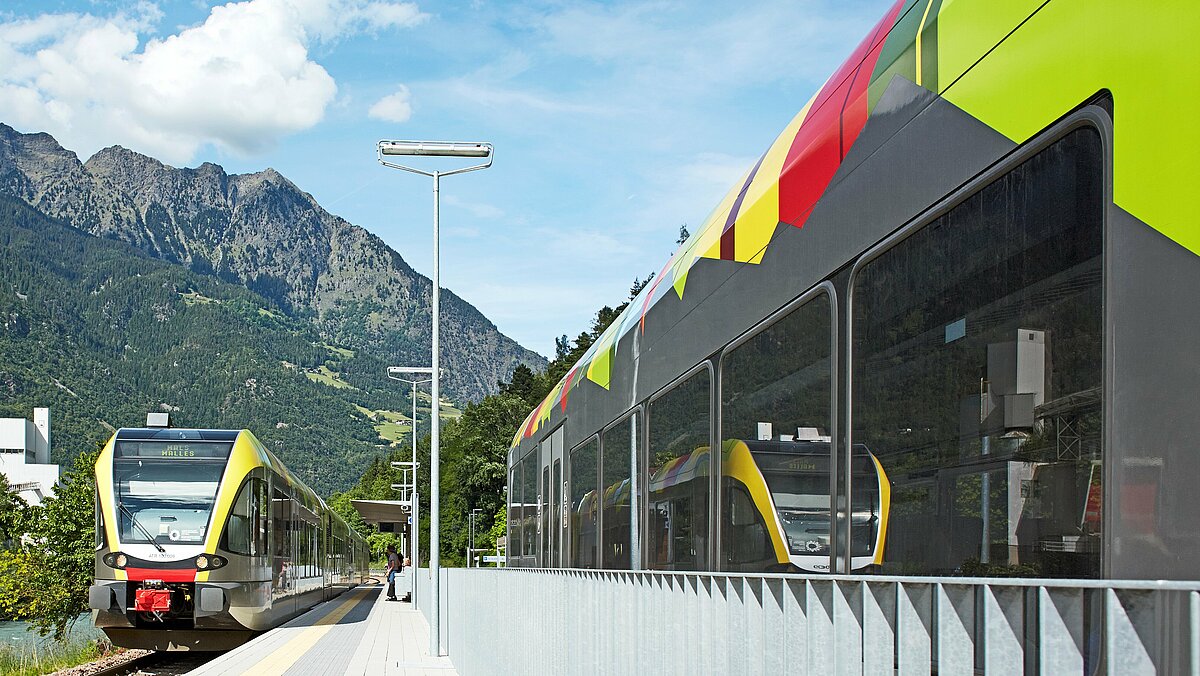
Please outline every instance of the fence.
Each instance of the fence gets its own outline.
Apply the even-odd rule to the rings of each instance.
[[[443,570],[442,641],[460,674],[694,674],[699,673],[940,674],[1200,674],[1200,582],[764,575],[479,568]],[[421,571],[417,604],[428,617],[428,570]]]

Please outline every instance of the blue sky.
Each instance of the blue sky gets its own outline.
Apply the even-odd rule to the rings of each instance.
[[[99,149],[117,143],[181,167],[213,160],[236,174],[274,166],[332,212],[379,235],[421,273],[431,272],[431,201],[429,181],[376,165],[374,143],[383,138],[481,140],[494,142],[497,157],[491,169],[444,180],[442,203],[442,284],[474,304],[507,335],[550,357],[556,336],[584,331],[598,306],[622,303],[633,280],[659,270],[674,249],[680,224],[694,229],[881,16],[891,0],[806,0],[754,2],[390,2],[382,0],[250,0],[238,3],[11,0],[0,7],[0,120],[22,131],[48,131],[84,159]]]

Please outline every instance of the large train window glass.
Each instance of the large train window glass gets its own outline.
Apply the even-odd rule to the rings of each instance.
[[[711,399],[711,374],[703,368],[651,402],[648,409],[648,479],[646,550],[647,566],[652,569],[679,570],[706,569],[709,532],[708,526]]]
[[[261,479],[248,478],[243,484],[234,500],[222,537],[221,547],[231,552],[249,556],[259,556],[265,554],[265,532],[263,508],[266,492],[266,484]]]
[[[721,363],[722,448],[721,565],[724,570],[744,571],[788,569],[827,573],[831,559],[831,492],[829,431],[831,427],[832,340],[831,307],[828,295],[822,293],[796,307],[726,352]],[[757,517],[752,519],[747,510],[755,510]]]
[[[272,529],[272,551],[273,557],[272,566],[275,582],[271,592],[277,596],[287,594],[294,586],[294,575],[292,555],[292,531],[294,527],[292,499],[280,490],[274,489],[272,493],[271,507]]]
[[[536,565],[538,528],[537,519],[537,495],[538,473],[537,462],[538,456],[535,450],[531,450],[521,461],[523,481],[522,554],[524,558],[524,565],[529,566]]]
[[[608,569],[631,569],[634,561],[634,547],[636,540],[636,523],[633,517],[637,488],[636,483],[636,473],[631,472],[638,440],[638,416],[636,412],[604,432],[602,439],[602,565]]]
[[[507,541],[508,545],[506,554],[510,561],[509,565],[519,565],[519,561],[515,559],[521,555],[521,492],[522,486],[521,482],[520,465],[516,464],[512,468],[508,487],[509,505],[507,522],[508,528],[508,534]]]
[[[540,551],[540,565],[547,568],[550,564],[550,542],[552,535],[550,527],[550,480],[549,467],[542,467],[538,512],[540,516],[539,529],[542,536]],[[549,446],[549,442],[544,442],[545,446]]]
[[[122,543],[154,543],[158,546],[180,544],[202,544],[205,538],[219,481],[225,466],[225,458],[187,455],[195,450],[148,449],[136,448],[149,442],[118,442],[113,465],[113,476],[118,516],[118,532]],[[157,455],[158,452],[179,453],[183,455]],[[173,446],[185,447],[193,444],[180,443]],[[152,442],[161,446],[165,442]]]
[[[597,436],[570,453],[569,475],[570,479],[569,566],[577,568],[598,568],[599,529],[599,440]]]
[[[1101,404],[1103,349],[1102,226],[1104,200],[1102,144],[1095,129],[1076,129],[864,265],[853,283],[852,419],[854,440],[869,447],[891,480],[885,551],[878,557],[885,572],[912,574],[1012,575],[1080,578],[1100,575],[1101,513]],[[852,486],[854,545],[876,538],[859,519],[858,486]]]

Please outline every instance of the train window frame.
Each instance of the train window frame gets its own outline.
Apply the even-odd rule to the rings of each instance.
[[[601,491],[601,450],[600,433],[596,432],[588,436],[581,442],[565,453],[566,458],[567,504],[573,508],[574,503],[575,477],[575,454],[594,442],[595,446],[595,471],[596,479],[592,487],[598,499]],[[602,504],[597,511],[594,549],[597,559],[589,569],[598,569],[600,565],[599,559],[601,552],[600,537],[603,526],[603,512]],[[568,547],[573,547],[576,538],[574,520],[571,519],[566,532]],[[567,568],[575,568],[576,554],[571,548],[566,556],[569,560]]]
[[[537,489],[540,478],[540,469],[537,464],[539,444],[533,444],[526,452],[522,454],[518,464],[522,466],[522,532],[521,567],[537,567],[539,540],[539,534],[538,521],[540,516],[535,507],[532,521],[524,512],[530,504],[529,499],[538,500],[538,493]],[[533,496],[527,496],[524,489],[529,487],[530,480],[526,477],[530,470],[524,463],[532,463],[533,489]],[[526,531],[532,524],[532,548],[528,549],[524,546],[529,543],[530,534]]]
[[[841,343],[844,353],[841,362],[845,385],[838,402],[844,407],[843,428],[850,444],[854,444],[854,386],[855,288],[864,269],[901,244],[1077,130],[1089,128],[1098,133],[1100,148],[1100,250],[1102,308],[1101,315],[1104,326],[1112,326],[1112,309],[1107,300],[1110,294],[1112,259],[1110,218],[1114,206],[1113,173],[1114,134],[1112,117],[1097,101],[1107,93],[1102,91],[1016,147],[965,183],[932,203],[851,261],[846,283],[845,317],[846,327]],[[1100,372],[1100,385],[1103,391],[1100,409],[1102,450],[1113,448],[1111,363],[1113,356],[1112,342],[1106,331],[1102,336]],[[1103,528],[1098,566],[1100,579],[1110,576],[1111,528]],[[1113,470],[1106,451],[1101,453],[1101,485],[1113,486]],[[1112,491],[1103,491],[1101,503],[1101,524],[1110,523]],[[850,541],[852,524],[849,519],[837,522],[837,535]],[[853,499],[848,472],[843,489],[847,505]],[[849,558],[836,563],[849,567]]]
[[[637,417],[636,446],[630,450],[631,462],[634,466],[630,468],[628,475],[632,484],[630,494],[631,501],[629,570],[640,570],[642,566],[640,540],[641,536],[640,497],[643,482],[641,476],[644,471],[644,462],[642,456],[646,444],[645,437],[645,415],[644,404],[639,403],[624,412],[605,426],[597,433],[600,439],[599,472],[601,491],[601,498],[603,500],[605,456],[606,452],[604,438],[610,431],[629,422],[631,418]],[[603,504],[599,521],[600,533],[600,561],[598,568],[604,570],[623,570],[608,568],[604,563],[604,555],[606,544],[604,535],[605,523]]]
[[[841,445],[838,432],[841,419],[839,388],[842,359],[840,352],[840,321],[837,288],[830,279],[824,279],[795,297],[725,345],[716,359],[716,377],[714,391],[714,447],[723,449],[725,416],[724,395],[726,362],[734,352],[806,305],[823,296],[827,299],[829,308],[830,392],[829,410],[830,466],[834,467]],[[716,454],[710,467],[710,483],[714,498],[709,521],[713,524],[712,549],[712,561],[719,566],[723,544],[720,525],[724,507],[722,454]],[[830,482],[831,537],[835,538],[831,550],[830,572],[834,570],[834,562],[838,549],[836,522],[837,479],[836,472],[831,471]]]
[[[716,448],[716,416],[714,410],[717,387],[715,367],[712,359],[705,359],[692,367],[649,396],[641,407],[645,410],[639,436],[643,438],[639,470],[641,477],[639,506],[642,537],[648,537],[650,525],[649,500],[650,494],[650,441],[653,404],[676,391],[678,387],[702,372],[708,372],[708,442],[710,451],[708,487],[706,487],[708,502],[705,508],[706,532],[704,536],[706,544],[704,552],[697,554],[705,559],[697,570],[711,569],[713,564],[712,551],[714,524],[712,520],[712,504],[715,498],[712,486],[712,477],[714,466],[711,449]],[[649,546],[640,548],[645,558],[649,556]],[[642,561],[643,568],[649,569],[649,561]]]

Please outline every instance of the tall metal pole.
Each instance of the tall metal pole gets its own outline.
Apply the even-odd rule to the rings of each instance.
[[[440,172],[433,171],[433,259],[432,282],[432,337],[431,430],[431,527],[430,550],[431,590],[430,655],[441,656],[440,637],[440,543],[439,532],[440,498],[440,361],[439,341],[440,321],[439,229],[440,207]]]
[[[382,140],[377,145],[377,160],[384,166],[433,177],[433,207],[432,341],[431,378],[431,505],[430,570],[431,576],[430,655],[443,656],[440,645],[440,544],[439,540],[440,484],[440,302],[439,250],[440,177],[485,169],[491,166],[493,159],[493,146],[489,143],[439,142],[425,141],[394,141]],[[442,172],[424,170],[385,160],[385,156],[420,156],[487,158],[483,163]]]
[[[409,495],[413,525],[410,530],[411,554],[410,568],[411,588],[411,600],[415,607],[417,590],[416,571],[419,566],[419,497],[417,491],[418,480],[417,447],[417,381],[412,381],[412,413],[411,424],[412,446],[412,484]]]

